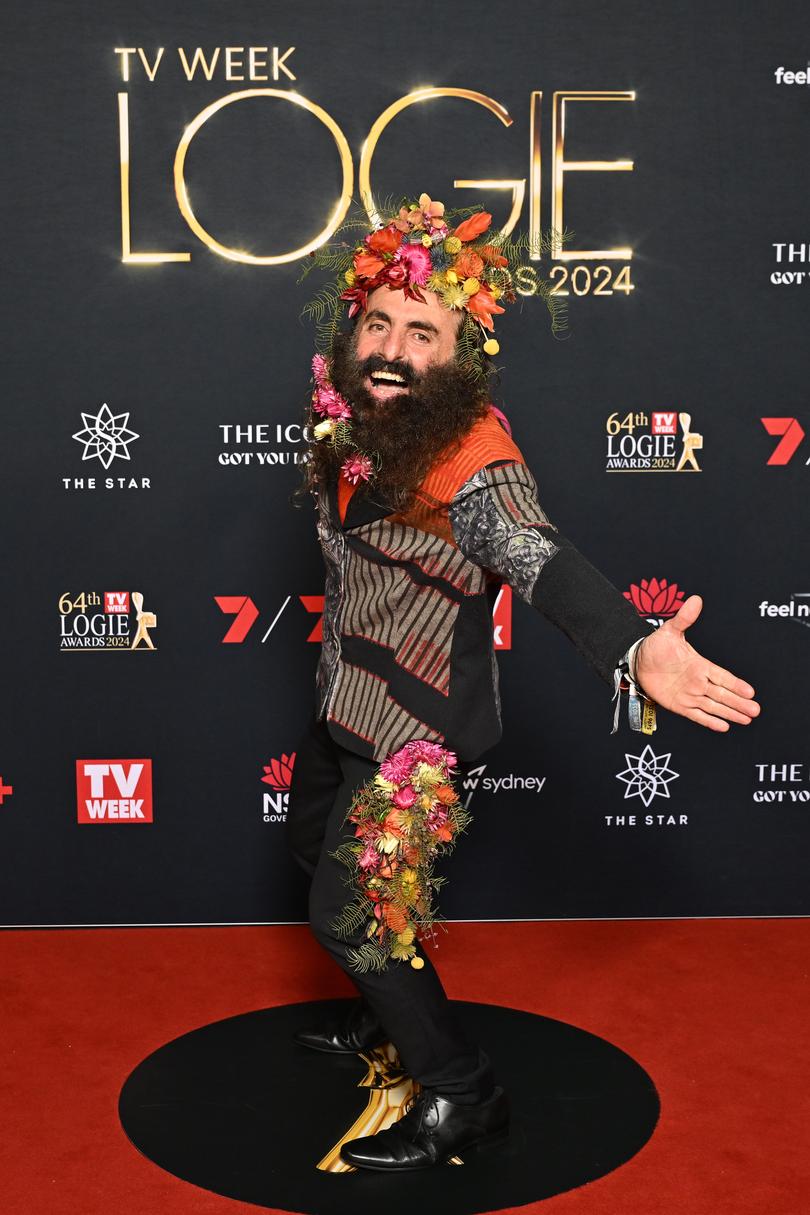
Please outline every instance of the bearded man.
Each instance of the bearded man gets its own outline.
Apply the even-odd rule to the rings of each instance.
[[[493,606],[503,582],[565,633],[595,672],[615,691],[614,732],[624,692],[628,697],[630,727],[652,732],[656,704],[717,732],[750,722],[759,711],[752,686],[700,655],[684,637],[703,605],[695,594],[657,630],[642,620],[621,593],[558,530],[540,505],[535,481],[500,411],[490,404],[487,373],[470,353],[470,333],[480,329],[486,354],[497,353],[492,319],[513,296],[502,242],[486,233],[491,217],[481,212],[450,229],[442,205],[423,195],[354,248],[339,297],[351,302],[352,331],[335,336],[327,357],[314,359],[313,440],[304,486],[314,494],[327,578],[315,711],[296,755],[285,830],[292,853],[312,879],[309,910],[312,933],[358,986],[360,996],[344,1023],[299,1031],[297,1042],[327,1052],[354,1053],[391,1041],[419,1091],[409,1110],[390,1129],[343,1144],[341,1158],[355,1167],[389,1171],[426,1168],[508,1133],[509,1103],[485,1051],[465,1035],[434,967],[406,931],[386,965],[358,966],[358,959],[378,959],[367,939],[385,936],[385,924],[340,923],[347,892],[340,851],[357,842],[348,813],[357,789],[397,789],[390,757],[418,741],[446,751],[461,777],[502,734],[492,619]]]

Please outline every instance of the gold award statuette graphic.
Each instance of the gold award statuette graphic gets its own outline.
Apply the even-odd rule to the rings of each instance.
[[[358,1052],[367,1065],[366,1075],[359,1082],[357,1087],[366,1087],[370,1089],[367,1107],[316,1166],[319,1170],[335,1173],[356,1172],[355,1168],[341,1160],[340,1151],[343,1144],[351,1140],[376,1134],[389,1128],[407,1112],[409,1101],[419,1093],[421,1085],[405,1073],[394,1045],[390,1042],[365,1052]],[[458,1165],[464,1164],[460,1157],[452,1156],[447,1163]]]
[[[686,464],[690,464],[695,471],[701,471],[694,454],[695,450],[703,448],[703,435],[691,431],[691,415],[686,412],[680,412],[678,416],[683,433],[683,450],[676,471],[682,471]]]
[[[136,607],[137,631],[133,640],[131,648],[136,650],[143,639],[148,648],[156,649],[148,630],[157,626],[157,617],[155,613],[143,611],[143,594],[135,590],[132,594],[132,599]]]

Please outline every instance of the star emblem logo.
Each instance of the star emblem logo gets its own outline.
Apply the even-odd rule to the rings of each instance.
[[[668,784],[680,775],[669,767],[671,752],[657,756],[648,743],[640,755],[625,754],[628,766],[624,771],[618,774],[616,778],[626,783],[624,799],[639,796],[647,807],[655,796],[670,797]]]
[[[114,415],[105,402],[97,415],[81,412],[84,429],[73,434],[73,438],[84,445],[82,461],[98,458],[107,470],[115,457],[130,460],[128,445],[141,436],[128,428],[129,412]]]

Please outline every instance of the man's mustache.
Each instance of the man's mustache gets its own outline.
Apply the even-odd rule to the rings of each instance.
[[[384,371],[400,375],[404,380],[406,385],[411,385],[417,378],[410,364],[402,360],[388,361],[380,355],[373,354],[361,361],[356,359],[358,372],[362,379],[376,372]]]

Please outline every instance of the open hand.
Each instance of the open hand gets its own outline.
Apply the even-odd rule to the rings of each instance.
[[[636,650],[635,661],[636,680],[643,692],[660,706],[690,719],[714,731],[725,732],[730,728],[729,721],[747,725],[759,714],[761,706],[754,699],[753,687],[727,670],[702,657],[685,638],[685,631],[698,618],[703,606],[701,596],[694,594],[686,599],[675,616],[665,622],[653,633],[644,638]]]

